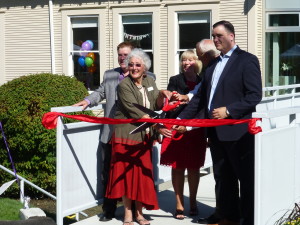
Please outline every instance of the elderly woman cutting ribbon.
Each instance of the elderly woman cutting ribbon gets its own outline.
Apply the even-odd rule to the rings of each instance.
[[[110,176],[106,193],[106,197],[111,198],[118,199],[122,198],[124,206],[124,225],[133,225],[133,219],[135,214],[135,220],[141,225],[145,225],[150,223],[143,217],[142,206],[149,210],[159,209],[158,204],[153,177],[151,156],[152,146],[155,130],[151,127],[136,133],[130,134],[130,132],[140,124],[130,124],[120,124],[116,125],[112,140],[112,144],[113,148],[112,152]],[[153,79],[146,76],[146,71],[150,68],[151,64],[149,56],[140,49],[135,49],[128,55],[127,62],[129,70],[130,75],[120,83],[117,90],[118,98],[117,107],[115,117],[116,119],[143,118],[149,118],[151,117],[135,107],[133,103],[141,105],[152,110],[158,110],[162,108],[165,96],[169,98],[173,94],[168,91],[159,91]],[[135,203],[135,212],[132,212],[131,206],[134,199]],[[165,134],[171,136],[171,132]]]

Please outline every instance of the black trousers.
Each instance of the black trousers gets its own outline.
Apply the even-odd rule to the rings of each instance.
[[[246,133],[243,137],[236,141],[220,141],[214,132],[211,138],[211,144],[210,148],[212,157],[214,177],[216,182],[215,186],[216,198],[216,215],[220,218],[238,222],[239,220],[241,225],[254,225],[254,136],[248,133]]]
[[[103,166],[102,173],[102,181],[104,194],[105,196],[107,185],[109,180],[110,168],[111,157],[112,151],[112,145],[108,143],[102,143],[101,141],[102,151]],[[114,216],[117,204],[117,200],[104,197],[103,205],[102,207],[104,214]]]

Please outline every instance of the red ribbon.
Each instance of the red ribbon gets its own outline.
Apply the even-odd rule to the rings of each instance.
[[[69,115],[61,113],[55,112],[48,112],[43,115],[42,122],[43,126],[47,129],[51,129],[56,128],[57,124],[57,118],[60,116],[86,122],[104,124],[119,124],[134,123],[143,122],[158,123],[162,123],[168,125],[176,125],[198,127],[212,127],[226,125],[232,125],[237,124],[248,123],[248,129],[249,133],[254,134],[258,133],[262,131],[261,127],[256,126],[256,121],[261,120],[257,118],[247,119],[189,119],[180,119],[182,120],[176,119],[115,119],[103,117],[97,117],[80,114],[81,115]]]

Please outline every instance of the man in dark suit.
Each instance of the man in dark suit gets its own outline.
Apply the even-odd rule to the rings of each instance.
[[[104,117],[114,118],[117,98],[117,94],[116,93],[118,84],[126,77],[129,73],[128,69],[125,63],[125,59],[134,47],[131,42],[121,42],[117,47],[118,57],[118,61],[119,67],[109,70],[105,71],[103,81],[99,87],[92,93],[83,100],[73,105],[74,106],[82,106],[83,110],[89,106],[94,106],[106,98],[106,102],[104,110]],[[101,141],[103,164],[102,177],[103,189],[104,187],[103,193],[105,194],[109,176],[110,164],[111,158],[112,146],[110,142],[112,135],[113,129],[113,125],[108,124],[104,124],[101,134]],[[114,216],[117,204],[116,200],[104,197],[103,205],[102,206],[103,212],[100,216],[99,220],[104,222],[112,220]],[[146,73],[155,80],[156,76],[152,73],[148,72]]]
[[[235,42],[235,33],[233,25],[227,21],[220,21],[213,25],[212,35],[215,46],[222,54],[207,67],[205,74],[203,78],[201,87],[188,105],[179,116],[180,119],[190,119],[195,118],[199,111],[204,110],[205,118],[218,119],[224,119],[228,118],[237,119],[249,119],[255,110],[256,105],[261,101],[262,95],[262,88],[260,67],[257,57],[240,49]],[[254,136],[247,132],[247,124],[239,124],[213,127],[207,130],[211,143],[210,148],[212,156],[214,177],[216,182],[215,188],[216,196],[216,210],[215,214],[220,218],[219,224],[229,224],[254,225]],[[185,132],[188,128],[181,126],[173,128],[180,132]]]

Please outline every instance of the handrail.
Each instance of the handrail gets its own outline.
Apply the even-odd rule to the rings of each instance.
[[[56,200],[56,196],[55,196],[41,188],[29,181],[21,176],[17,174],[16,176],[22,181],[20,182],[24,182],[41,192],[55,200]],[[14,172],[11,171],[5,167],[0,164],[0,169],[2,169],[8,173],[14,176],[15,176]],[[21,185],[21,190],[20,190],[23,194],[24,192],[24,185]],[[22,196],[20,199],[22,203],[23,201]],[[23,197],[25,197],[24,195]]]
[[[284,108],[274,109],[269,110],[260,112],[254,112],[252,115],[253,118],[268,118],[266,119],[273,118],[288,115],[300,113],[300,106],[294,106],[292,107],[288,107]]]
[[[277,86],[269,87],[265,87],[264,86],[263,91],[272,91],[286,89],[290,89],[299,88],[300,86],[300,84],[295,84],[291,85]]]

